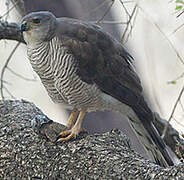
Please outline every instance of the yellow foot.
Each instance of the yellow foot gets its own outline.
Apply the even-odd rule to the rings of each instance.
[[[62,137],[58,139],[57,142],[69,141],[70,140],[74,138],[75,139],[79,133],[84,132],[88,132],[83,128],[82,128],[79,130],[73,128],[69,130],[66,130],[60,133],[60,134],[58,135]]]
[[[77,136],[80,132],[84,132],[84,129],[81,128],[81,125],[83,120],[86,113],[86,109],[82,109],[79,114],[78,118],[75,124],[71,129],[64,131],[60,133],[61,139],[60,137],[57,141],[59,142],[72,140],[70,139],[75,138],[77,137]],[[70,116],[73,117],[69,120],[72,121],[68,124],[73,124],[73,120],[77,113],[77,110],[74,110],[73,113],[74,114]]]

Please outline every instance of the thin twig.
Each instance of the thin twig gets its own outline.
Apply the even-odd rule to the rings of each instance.
[[[35,79],[27,78],[25,77],[20,74],[19,74],[15,72],[10,68],[7,66],[7,70],[8,70],[13,74],[22,79],[28,81],[36,81],[36,77],[33,78]]]
[[[15,4],[15,8],[17,11],[21,16],[24,16],[26,12],[25,11],[24,0],[9,0],[11,1],[14,6]]]
[[[175,104],[172,111],[170,116],[165,127],[164,128],[163,132],[161,137],[164,138],[166,134],[166,132],[168,128],[170,122],[173,117],[175,110],[179,102],[184,91],[184,86],[183,86],[181,91],[180,92]]]
[[[9,0],[5,0],[5,4],[7,9],[7,13],[8,12],[5,18],[6,22],[7,20],[9,15],[9,11],[10,1]]]
[[[132,21],[131,28],[128,34],[127,35],[127,36],[124,42],[125,44],[128,40],[130,35],[132,34],[133,28],[135,24],[136,18],[138,13],[138,9],[136,6],[136,11],[135,11],[133,20]]]
[[[111,25],[118,24],[123,24],[121,25],[127,24],[127,22],[117,21],[103,21],[105,20],[99,22],[97,21],[91,21],[89,22],[94,23],[98,24],[96,23],[101,24],[113,24]]]
[[[132,19],[133,18],[135,13],[137,10],[137,3],[134,7],[132,12],[129,16],[129,21],[128,19],[127,24],[121,39],[122,39],[122,43],[124,44],[128,39],[128,38],[132,31],[133,27],[131,23]],[[129,28],[130,27],[131,28],[128,34],[128,36],[127,33]],[[125,37],[127,34],[127,37],[126,39]]]
[[[18,1],[14,4],[13,5],[13,6],[6,11],[0,18],[0,19],[4,17],[10,13],[8,12],[10,12],[14,9],[18,2]]]
[[[8,82],[4,80],[3,80],[0,78],[0,82],[1,80],[4,81],[2,82],[7,84],[10,85],[12,84]]]
[[[3,80],[4,74],[9,62],[11,59],[13,55],[17,49],[20,44],[20,42],[18,42],[10,54],[7,60],[6,61],[6,62],[2,69],[1,74],[1,87],[0,92],[2,99],[3,100],[4,100],[3,87]]]
[[[182,74],[173,80],[169,81],[168,80],[168,84],[173,84],[173,82],[175,82],[180,79],[184,77],[184,71]]]
[[[132,3],[136,1],[131,0],[133,1],[129,0],[131,1],[123,1],[124,5],[126,3]]]
[[[179,102],[183,112],[184,112],[184,107],[181,101],[181,99]]]
[[[123,7],[125,11],[125,13],[128,15],[129,19],[131,15],[129,13],[127,9],[124,4],[125,3],[121,1],[123,0],[119,0]]]
[[[103,2],[98,6],[90,11],[88,16],[89,16],[93,13],[98,11],[99,9],[103,7],[108,3],[111,1],[107,2],[109,1],[105,1]]]
[[[184,13],[184,9],[180,14],[176,16],[177,18],[183,14]]]
[[[145,14],[148,19],[148,16],[150,20],[151,18],[152,21],[150,21],[159,31],[167,41],[172,48],[176,54],[181,63],[184,65],[184,61],[177,50],[169,39],[165,34],[160,28],[158,24],[154,22],[154,19],[153,21],[152,18],[143,10],[145,9],[143,9],[139,6],[138,6],[141,11]]]
[[[93,9],[91,10],[90,8],[88,15],[83,17],[83,16],[79,18],[83,19],[87,19],[88,17],[92,17],[92,14],[98,11],[100,8],[105,7],[105,5],[110,3],[112,1],[110,0],[104,0],[103,2]]]
[[[175,119],[177,118],[172,117],[176,123],[183,127],[184,129],[184,125],[177,120]]]
[[[12,95],[8,89],[9,88],[6,88],[5,86],[3,87],[4,89],[8,94],[8,96],[9,94],[12,99],[16,99],[16,97]],[[5,98],[5,97],[4,96],[4,98]],[[2,100],[3,100],[3,99],[2,98]]]
[[[113,5],[115,1],[112,1],[112,2],[103,15],[97,22],[97,24],[101,22],[99,21],[102,21],[108,13]]]
[[[183,25],[184,27],[184,24],[182,24],[174,30],[171,34],[173,34],[177,32]]]

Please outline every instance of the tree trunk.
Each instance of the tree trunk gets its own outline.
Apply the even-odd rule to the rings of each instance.
[[[103,134],[96,134],[92,135],[82,134],[75,140],[63,143],[55,143],[57,136],[65,127],[49,119],[33,104],[24,100],[18,101],[6,100],[8,101],[0,101],[0,173],[0,179],[81,179],[162,179],[184,179],[184,164],[179,164],[179,165],[167,168],[163,168],[142,157],[131,149],[130,141],[122,132],[116,129]]]

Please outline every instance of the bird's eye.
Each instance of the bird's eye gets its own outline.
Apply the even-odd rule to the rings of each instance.
[[[32,23],[36,25],[40,24],[40,19],[36,18],[32,20]]]

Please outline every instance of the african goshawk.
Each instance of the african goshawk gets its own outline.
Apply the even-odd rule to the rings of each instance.
[[[166,149],[166,147],[152,123],[154,117],[152,112],[143,98],[141,83],[132,65],[132,58],[123,47],[121,43],[116,40],[107,33],[100,27],[94,24],[71,18],[56,18],[51,12],[34,12],[25,16],[21,22],[21,29],[23,33],[24,39],[27,45],[27,55],[34,70],[39,76],[49,95],[54,102],[59,103],[68,108],[73,110],[67,125],[70,129],[61,133],[61,137],[58,141],[66,141],[77,136],[81,129],[81,125],[86,112],[95,111],[102,111],[107,110],[119,112],[127,116],[132,126],[151,158],[157,163],[163,166],[174,165]]]

